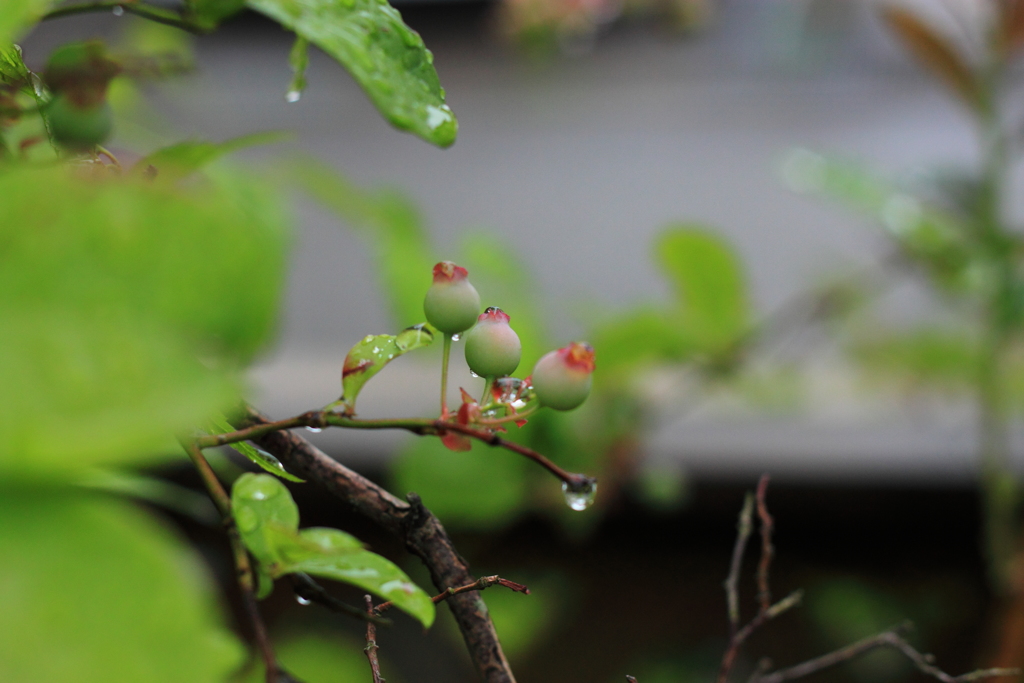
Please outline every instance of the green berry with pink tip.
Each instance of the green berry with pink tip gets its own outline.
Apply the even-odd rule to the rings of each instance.
[[[592,384],[592,376],[595,366],[595,356],[593,348],[585,342],[573,342],[567,346],[545,354],[535,365],[531,378],[533,389],[540,405],[558,410],[571,410],[582,404],[589,395]]]
[[[521,356],[521,343],[517,334],[509,325],[510,317],[499,308],[489,307],[479,317],[476,324],[465,336],[465,357],[470,369],[475,373],[483,377],[501,377],[509,375],[517,369]]]
[[[480,297],[473,285],[467,280],[468,270],[449,261],[443,261],[433,267],[433,285],[428,289],[424,302],[424,312],[429,323],[446,335],[453,335],[461,333],[473,326],[480,311]]]

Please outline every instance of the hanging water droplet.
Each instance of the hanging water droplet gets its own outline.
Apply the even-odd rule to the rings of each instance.
[[[479,378],[482,376],[471,370],[470,371],[470,375],[475,378]]]
[[[461,334],[456,334],[452,335],[452,341],[456,341],[454,342],[460,341],[461,337]]]
[[[294,103],[299,101],[301,97],[301,92],[298,90],[289,90],[286,94],[285,98],[288,103]]]
[[[313,427],[311,426],[307,426],[306,429],[310,432],[314,433],[318,433],[322,432],[322,428]]]
[[[296,601],[299,605],[304,606],[312,605],[312,601],[300,595],[296,595]]]
[[[589,507],[593,504],[597,488],[597,482],[592,479],[588,479],[582,484],[571,487],[568,482],[563,482],[562,487],[565,500],[568,506],[575,511],[582,511]]]
[[[124,15],[125,11],[123,7],[119,5],[117,5],[112,8],[112,12],[114,16],[118,16],[119,17]]]

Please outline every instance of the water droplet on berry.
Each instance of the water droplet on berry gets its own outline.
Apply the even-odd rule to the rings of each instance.
[[[471,370],[470,371],[470,375],[475,378],[479,378],[482,376]]]
[[[112,7],[112,12],[114,16],[118,16],[119,17],[124,15],[125,11],[123,7],[119,5]]]
[[[452,337],[452,341],[454,341],[456,342],[461,340],[461,334],[453,334]]]
[[[567,504],[570,508],[576,511],[583,511],[593,504],[597,488],[597,484],[595,480],[589,479],[582,484],[571,487],[568,482],[563,482],[562,487],[564,497]]]
[[[300,595],[296,595],[296,601],[299,605],[304,606],[312,605],[312,601]]]
[[[295,103],[299,101],[301,97],[301,92],[298,90],[289,90],[286,94],[285,98],[288,103]]]
[[[306,429],[310,432],[314,433],[318,433],[322,432],[322,428],[318,428],[310,426],[307,426]]]

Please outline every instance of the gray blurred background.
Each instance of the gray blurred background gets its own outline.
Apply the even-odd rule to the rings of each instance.
[[[875,262],[886,252],[878,228],[835,205],[788,191],[778,172],[781,160],[795,146],[848,156],[885,171],[973,161],[975,142],[968,118],[891,42],[867,1],[722,0],[707,26],[684,36],[657,22],[621,22],[546,62],[530,60],[496,37],[493,5],[475,2],[399,3],[406,20],[423,34],[461,126],[457,144],[444,152],[389,128],[345,71],[314,49],[301,101],[287,104],[289,36],[267,22],[246,15],[197,43],[199,72],[152,88],[154,107],[179,136],[218,139],[268,129],[295,131],[294,145],[321,158],[364,186],[395,186],[418,205],[441,254],[469,230],[489,230],[516,246],[547,305],[547,322],[560,341],[579,335],[585,315],[667,297],[667,286],[651,264],[651,239],[671,221],[695,221],[715,229],[734,243],[746,266],[757,312],[766,316],[823,279]],[[654,461],[679,461],[695,475],[747,478],[768,469],[783,477],[963,482],[974,477],[974,416],[968,403],[934,398],[924,400],[867,390],[821,334],[801,338],[790,358],[805,369],[799,406],[765,413],[728,398],[703,397],[651,435],[647,452]],[[253,400],[277,417],[322,405],[337,397],[339,369],[346,350],[365,334],[392,331],[364,245],[330,215],[302,204],[281,340],[252,374]],[[434,366],[407,357],[372,382],[361,401],[362,415],[433,411]],[[23,43],[29,64],[41,64],[49,46],[60,40],[116,31],[118,18],[89,16],[48,22]],[[313,437],[350,460],[385,457],[400,436],[332,434]],[[929,303],[924,293],[904,285],[882,301],[891,320],[912,320],[928,315]],[[462,374],[451,385],[472,381]]]

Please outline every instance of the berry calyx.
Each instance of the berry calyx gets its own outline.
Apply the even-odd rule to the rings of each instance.
[[[595,356],[593,348],[585,342],[574,342],[565,347],[545,354],[537,363],[531,376],[534,392],[541,405],[558,410],[571,410],[582,404],[589,395],[592,384],[592,376],[595,366]]]
[[[433,267],[433,283],[428,290],[424,300],[424,312],[429,323],[442,332],[448,335],[458,334],[470,328],[476,322],[480,307],[480,297],[473,285],[467,280],[468,270],[449,261],[443,261]]]
[[[502,377],[511,374],[517,368],[521,358],[521,343],[518,336],[509,325],[510,317],[499,308],[489,307],[479,317],[476,325],[466,334],[465,357],[468,365],[473,372],[484,377]]]

